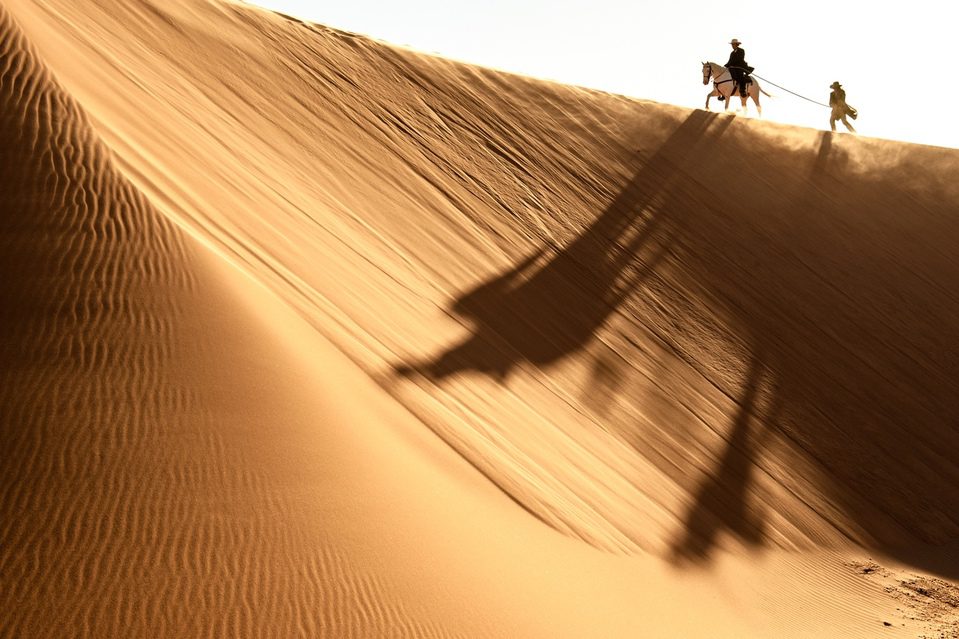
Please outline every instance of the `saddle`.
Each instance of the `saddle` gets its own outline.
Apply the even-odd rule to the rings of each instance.
[[[742,87],[736,87],[739,93],[740,97],[744,98],[747,97],[748,86],[753,82],[751,77],[747,73],[743,79],[742,83]],[[725,97],[721,94],[716,98],[720,101],[724,101]],[[732,94],[735,95],[736,91]],[[856,118],[853,116],[854,120]]]
[[[750,74],[754,71],[754,67],[747,65],[744,67],[729,67],[741,70],[743,74],[741,85],[736,87],[739,91],[740,97],[745,98],[748,90],[748,86],[753,82]],[[719,96],[720,101],[724,100],[724,96]]]
[[[748,87],[753,81],[750,74],[754,71],[754,67],[747,65],[744,70],[744,75],[742,81],[741,97],[746,97],[746,93],[748,89]]]

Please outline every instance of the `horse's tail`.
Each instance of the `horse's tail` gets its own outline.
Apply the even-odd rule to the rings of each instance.
[[[766,92],[758,82],[754,80],[758,90],[764,95],[770,98],[775,97],[767,92]]]

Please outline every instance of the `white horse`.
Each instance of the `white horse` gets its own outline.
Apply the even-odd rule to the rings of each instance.
[[[724,102],[724,110],[728,110],[730,100],[733,94],[738,94],[738,88],[728,69],[716,62],[703,62],[703,84],[707,85],[712,77],[713,81],[713,90],[707,95],[705,107],[708,111],[710,98],[716,96],[723,96]],[[772,97],[760,87],[757,79],[750,78],[751,82],[747,86],[747,96],[741,98],[743,111],[746,110],[748,96],[753,99],[758,113],[761,117],[762,111],[759,96],[760,92],[768,97]]]

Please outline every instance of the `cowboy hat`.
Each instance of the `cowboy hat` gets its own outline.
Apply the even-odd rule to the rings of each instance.
[[[738,39],[734,38],[730,41],[731,46],[732,45],[738,45],[742,44]]]
[[[841,85],[837,80],[830,85],[830,88],[841,88]]]

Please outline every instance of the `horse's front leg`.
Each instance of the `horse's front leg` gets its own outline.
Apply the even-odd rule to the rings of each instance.
[[[721,93],[724,97],[724,112],[728,112],[729,104],[731,100],[732,95],[731,91],[728,95],[724,92]]]

